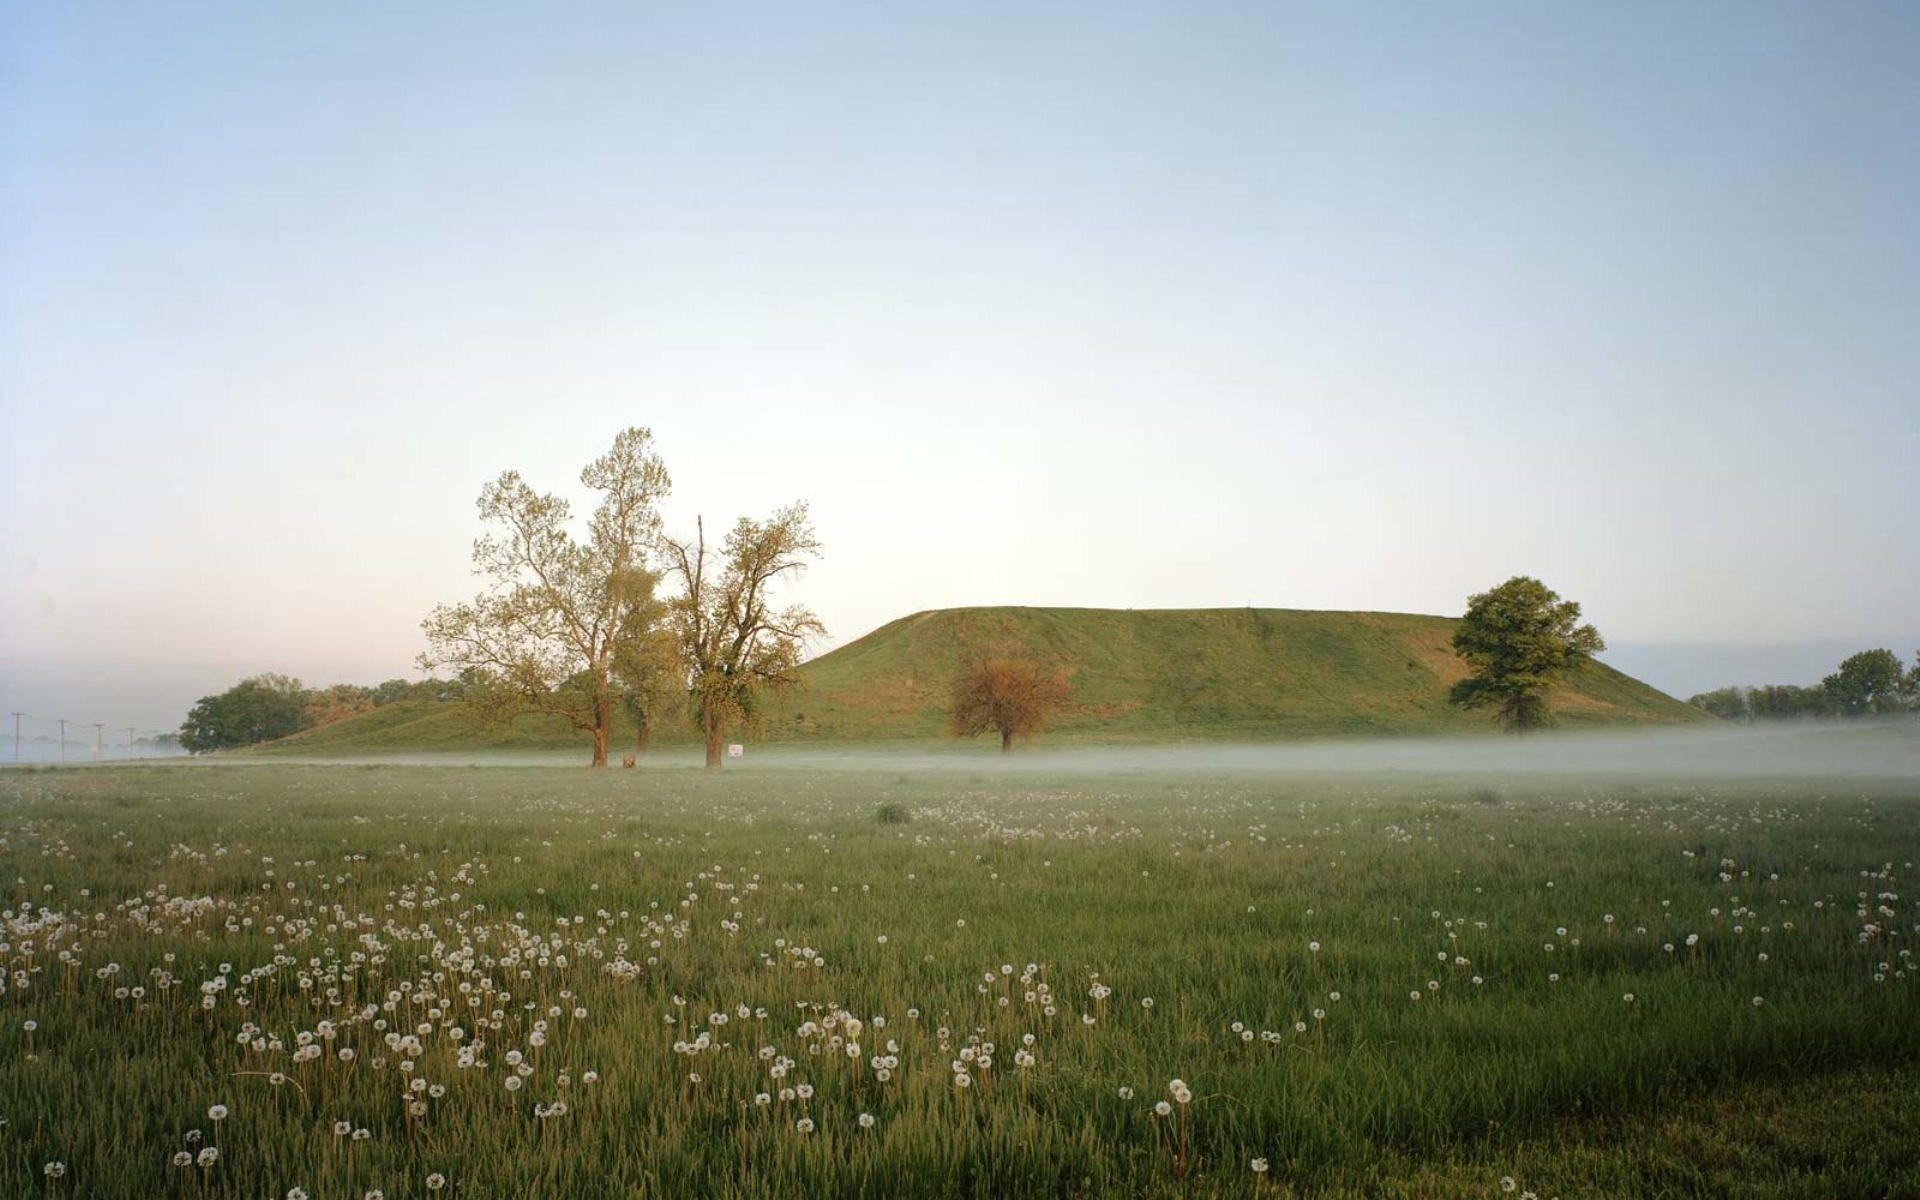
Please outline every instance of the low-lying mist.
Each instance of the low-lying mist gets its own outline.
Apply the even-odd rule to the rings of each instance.
[[[1467,776],[1559,776],[1788,779],[1849,778],[1920,782],[1920,719],[1898,717],[1841,721],[1714,726],[1701,728],[1441,738],[1411,737],[1254,744],[1205,742],[1107,746],[1040,742],[1003,756],[989,740],[930,745],[748,745],[743,759],[728,761],[727,771],[887,771],[1049,776],[1119,774],[1193,775],[1229,773],[1281,775],[1369,774]],[[584,752],[480,752],[281,759],[286,763],[502,767],[584,768]],[[641,770],[698,769],[699,747],[665,747],[641,757]],[[261,763],[244,757],[197,760],[217,763]]]

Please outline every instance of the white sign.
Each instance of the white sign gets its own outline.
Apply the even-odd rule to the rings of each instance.
[[[737,744],[729,744],[727,750],[728,757],[737,759],[744,757],[744,745],[735,743]]]

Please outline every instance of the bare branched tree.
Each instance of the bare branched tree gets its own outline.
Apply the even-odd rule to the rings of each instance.
[[[669,491],[670,479],[645,427],[622,430],[609,451],[582,470],[581,483],[602,494],[582,542],[569,531],[570,508],[563,498],[537,493],[513,470],[484,487],[478,503],[481,518],[496,529],[475,541],[474,571],[489,583],[471,603],[439,606],[422,622],[430,647],[418,660],[422,669],[451,668],[468,684],[466,695],[487,722],[509,721],[529,712],[554,714],[592,738],[594,767],[605,767],[612,711],[611,666],[621,642],[634,636],[633,609],[642,592],[649,603],[657,576],[646,569],[646,554],[660,527],[656,503]]]
[[[975,736],[990,730],[1000,733],[1002,753],[1010,751],[1016,736],[1027,736],[1044,730],[1071,699],[1071,684],[1066,670],[1048,668],[1031,660],[1008,653],[976,654],[963,663],[953,685],[950,719],[955,736]]]
[[[686,672],[692,715],[704,733],[707,768],[719,768],[727,728],[735,723],[758,724],[761,699],[797,684],[796,670],[808,640],[826,631],[814,613],[797,605],[774,611],[769,594],[774,585],[803,571],[808,558],[818,557],[819,547],[804,502],[785,507],[763,522],[742,518],[727,535],[718,554],[710,557],[701,522],[692,541],[662,540],[666,569],[682,591],[670,602],[671,622]]]

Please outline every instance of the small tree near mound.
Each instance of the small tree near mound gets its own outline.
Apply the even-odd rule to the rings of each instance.
[[[952,694],[951,729],[956,736],[976,736],[990,730],[1000,733],[1002,753],[1009,752],[1015,739],[1043,731],[1071,697],[1068,675],[1062,670],[1046,668],[1028,659],[1002,654],[978,656],[964,663],[955,681]]]
[[[1555,684],[1587,664],[1606,644],[1591,624],[1580,624],[1581,608],[1577,602],[1565,601],[1538,579],[1518,575],[1489,591],[1471,596],[1464,616],[1452,640],[1453,649],[1472,667],[1472,673],[1453,687],[1450,699],[1465,708],[1493,707],[1500,723],[1518,733],[1552,723],[1546,697]]]

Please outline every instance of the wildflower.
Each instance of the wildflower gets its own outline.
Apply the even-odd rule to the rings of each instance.
[[[228,1115],[228,1108],[223,1104],[214,1104],[209,1109],[207,1114],[210,1120],[217,1122],[225,1119]]]
[[[1183,1105],[1190,1103],[1192,1096],[1191,1090],[1185,1082],[1177,1078],[1169,1082],[1169,1092],[1175,1101]]]
[[[213,1167],[219,1158],[219,1151],[217,1147],[208,1146],[200,1150],[196,1157],[196,1164],[203,1169]]]
[[[1269,1168],[1268,1160],[1263,1157],[1254,1157],[1251,1161],[1250,1166],[1252,1171],[1256,1174],[1265,1174]]]
[[[426,1188],[430,1191],[437,1191],[443,1189],[447,1182],[446,1175],[437,1172],[428,1175],[425,1181]]]
[[[867,1112],[863,1112],[858,1115],[857,1122],[860,1128],[865,1129],[872,1129],[876,1123],[876,1119],[873,1114]]]
[[[1153,1110],[1157,1116],[1164,1118],[1172,1114],[1172,1106],[1167,1100],[1160,1100],[1155,1103]]]
[[[49,1179],[58,1179],[64,1177],[66,1170],[66,1165],[59,1161],[49,1161],[43,1168],[43,1174]],[[29,1026],[33,1026],[33,1022],[28,1022]]]
[[[811,1118],[803,1117],[797,1120],[795,1124],[796,1131],[801,1134],[809,1134],[813,1132],[815,1128],[815,1123]]]

